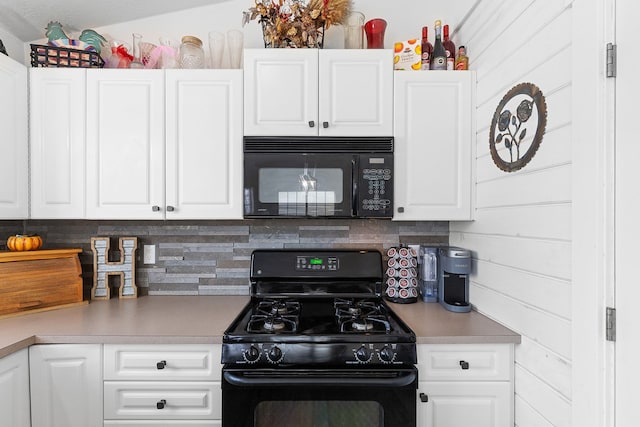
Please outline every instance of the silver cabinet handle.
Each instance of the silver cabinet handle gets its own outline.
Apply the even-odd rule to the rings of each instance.
[[[153,207],[152,205],[152,210],[153,212],[157,212],[161,210],[161,208],[159,206],[155,205]]]
[[[329,122],[325,121],[322,125],[323,125],[323,129],[324,127],[325,129],[329,127]]]
[[[168,212],[172,212],[176,209],[172,206],[167,206],[166,209]]]
[[[308,123],[310,128],[316,127],[315,126],[315,121],[309,121]]]

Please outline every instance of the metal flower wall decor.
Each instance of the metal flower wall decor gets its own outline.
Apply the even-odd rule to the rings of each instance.
[[[540,89],[532,83],[521,83],[507,92],[498,105],[493,117],[490,130],[490,149],[493,160],[497,167],[507,172],[512,172],[523,168],[535,155],[541,142],[546,128],[547,108],[545,99]]]

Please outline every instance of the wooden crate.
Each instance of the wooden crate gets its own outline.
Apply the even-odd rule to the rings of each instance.
[[[0,252],[0,317],[19,313],[41,311],[86,303],[83,299],[83,291],[82,272],[78,255],[82,249],[58,249],[56,250],[46,250],[19,252]]]

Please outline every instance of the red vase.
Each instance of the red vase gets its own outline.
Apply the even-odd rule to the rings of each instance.
[[[367,49],[384,49],[384,34],[386,29],[387,23],[384,19],[377,18],[367,21],[364,25],[364,27],[367,39]]]

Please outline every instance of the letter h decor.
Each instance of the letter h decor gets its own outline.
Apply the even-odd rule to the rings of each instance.
[[[93,285],[91,293],[91,299],[110,299],[109,276],[120,276],[119,298],[137,298],[137,287],[135,283],[135,253],[137,246],[137,237],[125,237],[119,238],[120,257],[120,261],[116,262],[109,262],[108,257],[110,245],[110,241],[108,237],[91,237],[91,245],[94,257],[93,264]]]

